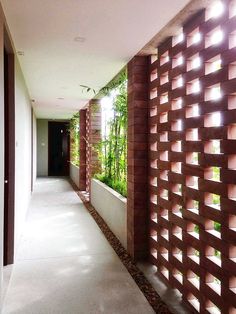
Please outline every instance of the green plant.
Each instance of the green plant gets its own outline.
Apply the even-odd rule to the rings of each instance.
[[[74,165],[79,166],[79,112],[75,114],[70,121],[70,160]]]

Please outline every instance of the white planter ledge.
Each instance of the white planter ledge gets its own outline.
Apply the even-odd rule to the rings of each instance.
[[[70,163],[70,177],[71,179],[78,188],[79,188],[79,167],[75,165],[71,162]]]
[[[91,184],[91,203],[92,205],[107,224],[111,230],[121,242],[123,246],[127,249],[127,199],[100,181],[96,179],[92,179]]]

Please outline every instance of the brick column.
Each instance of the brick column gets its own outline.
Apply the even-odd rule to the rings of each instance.
[[[79,184],[79,189],[83,191],[86,190],[86,112],[87,110],[86,109],[82,109],[81,111],[80,109],[80,156],[79,154],[80,160],[80,165]]]
[[[139,260],[147,258],[148,248],[148,171],[148,57],[136,56],[128,63],[128,187],[127,210],[128,208],[127,219],[128,242],[127,244],[128,250],[134,259]]]
[[[101,109],[100,100],[98,100],[94,99],[89,102],[89,109],[90,117],[89,121],[90,129],[89,135],[90,153],[90,177],[92,178],[95,174],[100,172],[101,168],[101,167],[98,154],[98,145],[101,141]]]

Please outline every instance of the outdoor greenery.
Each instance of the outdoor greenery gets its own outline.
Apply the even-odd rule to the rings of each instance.
[[[99,151],[99,156],[101,163],[102,167],[102,172],[96,175],[97,178],[121,194],[126,197],[127,195],[127,82],[126,73],[121,76],[119,81],[118,79],[119,84],[107,94],[109,95],[111,91],[116,95],[113,98],[113,102],[112,106],[113,111],[113,115],[112,119],[108,122],[107,129],[110,131],[105,135],[100,144]]]
[[[70,159],[73,164],[77,166],[79,166],[79,113],[76,113],[72,118],[70,121],[70,136],[71,140],[70,145]]]

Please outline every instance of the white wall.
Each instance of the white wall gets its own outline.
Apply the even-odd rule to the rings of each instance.
[[[31,165],[32,161],[31,157],[32,147],[31,143],[32,143],[31,133],[32,127],[31,122],[32,116],[30,99],[28,94],[24,80],[18,61],[16,59],[15,70],[15,117],[16,122],[15,127],[15,139],[16,143],[15,152],[15,249],[17,249],[17,245],[21,234],[29,204],[31,196]]]
[[[91,179],[91,203],[96,210],[99,214],[104,220],[112,231],[120,241],[125,248],[127,248],[127,199],[103,183],[95,179]]]
[[[37,122],[37,176],[48,176],[48,120],[44,120],[38,119]]]
[[[71,161],[70,164],[70,177],[71,179],[75,184],[79,189],[79,167],[75,166]]]

